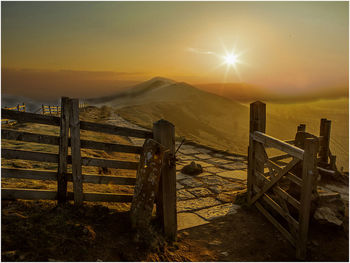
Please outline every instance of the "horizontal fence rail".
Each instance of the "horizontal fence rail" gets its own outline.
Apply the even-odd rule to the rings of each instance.
[[[2,158],[7,159],[17,159],[33,161],[45,162],[54,163],[58,163],[58,158],[59,154],[48,153],[28,151],[23,150],[1,149]],[[139,162],[122,161],[101,159],[86,157],[81,157],[81,165],[86,166],[96,166],[109,168],[122,169],[133,170],[137,170]],[[72,159],[71,155],[68,155],[67,162],[68,164],[72,164]]]
[[[32,200],[38,200],[36,199],[45,200],[57,200],[57,191],[44,190],[22,189],[16,189],[2,188],[1,191],[2,199],[9,200],[19,199]],[[110,193],[83,193],[83,200],[90,202],[114,202],[131,203],[133,195],[114,194]],[[68,192],[68,200],[74,200],[74,195],[72,192]]]
[[[10,111],[12,110],[1,109],[2,118],[3,117],[15,120],[22,122],[26,122],[42,124],[57,126],[60,126],[60,118],[55,116],[50,116],[32,113],[26,112]]]
[[[26,132],[22,132],[11,130],[6,129],[2,129],[1,132],[2,139],[12,140],[16,140],[28,142],[39,143],[53,145],[59,145],[59,136],[47,135],[41,134],[37,134]],[[111,143],[99,142],[87,140],[80,140],[81,144],[81,148],[100,150],[115,152],[132,153],[136,154],[140,154],[142,150],[142,147],[130,145],[115,144]],[[71,146],[70,137],[69,139],[68,145]]]
[[[153,137],[153,133],[149,131],[134,129],[130,128],[122,127],[106,124],[95,123],[83,121],[80,121],[80,129],[85,130],[104,133],[115,135],[134,137],[141,138],[151,138]]]
[[[291,155],[301,160],[303,159],[304,151],[301,149],[285,142],[263,133],[258,131],[255,131],[252,135],[252,139],[265,145],[278,149]]]
[[[9,168],[1,168],[2,178],[6,178],[27,179],[38,180],[57,181],[57,172],[47,171],[33,170],[29,170]],[[137,178],[127,177],[105,176],[99,175],[83,174],[83,183],[102,184],[106,184],[127,185],[135,185],[136,179]],[[73,181],[71,173],[67,173],[67,179],[70,183]]]

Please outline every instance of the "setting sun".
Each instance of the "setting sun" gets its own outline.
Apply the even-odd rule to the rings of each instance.
[[[237,56],[233,54],[226,54],[228,55],[224,56],[224,62],[225,64],[234,66],[236,64],[237,60]]]

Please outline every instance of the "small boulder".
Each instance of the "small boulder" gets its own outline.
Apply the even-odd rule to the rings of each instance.
[[[343,202],[338,195],[337,197],[331,198],[320,198],[319,203],[318,201],[318,206],[313,216],[318,222],[322,224],[323,223],[330,224],[338,226],[342,225],[345,218],[345,206]]]
[[[184,166],[181,170],[182,173],[189,175],[197,175],[203,172],[203,169],[201,165],[199,164],[197,164],[193,161],[192,160],[191,164]]]

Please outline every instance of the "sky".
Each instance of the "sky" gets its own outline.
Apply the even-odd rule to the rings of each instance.
[[[77,94],[84,92],[89,97],[98,92],[110,93],[119,87],[136,83],[158,76],[165,77],[195,85],[213,83],[245,83],[262,87],[267,90],[284,94],[290,94],[334,90],[347,92],[349,80],[349,2],[343,2],[1,2],[1,37],[2,93],[34,94],[38,96],[49,89],[55,95],[59,91],[66,94],[74,89]],[[229,54],[233,55],[236,61],[234,65],[225,64],[225,56]]]

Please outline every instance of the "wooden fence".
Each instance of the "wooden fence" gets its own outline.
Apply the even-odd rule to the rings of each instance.
[[[2,108],[2,116],[17,121],[51,125],[60,127],[60,136],[37,134],[6,129],[2,129],[2,139],[39,143],[59,146],[59,154],[53,154],[1,148],[2,158],[27,160],[43,162],[58,163],[58,172],[3,168],[1,174],[3,178],[13,178],[57,181],[57,191],[25,189],[16,189],[2,188],[2,199],[35,199],[58,200],[58,203],[64,203],[68,200],[74,200],[75,205],[80,206],[84,201],[105,202],[131,202],[133,196],[122,194],[90,193],[83,192],[83,183],[102,184],[135,185],[136,178],[82,174],[82,166],[95,166],[120,169],[138,170],[139,162],[119,161],[85,157],[81,157],[81,148],[138,154],[142,154],[142,147],[85,140],[80,139],[80,130],[99,132],[108,134],[141,138],[153,138],[168,148],[174,155],[175,141],[174,125],[164,120],[154,123],[153,132],[110,125],[83,121],[79,121],[79,99],[70,99],[64,96],[61,101],[62,108],[61,117],[14,111]],[[157,213],[166,235],[175,240],[177,227],[176,210],[176,168],[174,163],[163,167],[159,192],[157,199]],[[67,182],[73,182],[73,192],[67,192]],[[72,164],[72,173],[67,173],[67,164]],[[69,146],[71,150],[71,155],[67,155]]]
[[[311,135],[305,131],[306,128],[304,124],[299,125],[295,139],[284,141],[275,138],[265,134],[266,124],[266,105],[261,102],[255,102],[250,105],[250,131],[248,155],[248,179],[247,184],[248,202],[250,205],[255,204],[256,208],[289,240],[292,245],[296,247],[296,255],[298,259],[305,259],[306,252],[311,203],[317,192],[317,182],[318,172],[335,173],[335,157],[332,156],[329,149],[330,127],[330,121],[325,119],[321,119],[320,136]],[[266,148],[275,148],[285,153],[280,155],[269,157],[266,152]],[[282,222],[276,218],[284,219]]]
[[[4,109],[11,110],[19,111],[21,112],[25,112],[26,110],[26,105],[23,103],[22,105],[18,104],[16,105],[18,106],[12,107],[4,107]],[[13,124],[17,122],[15,120],[5,119],[1,119],[1,123],[4,124]]]
[[[54,106],[48,105],[46,105],[42,104],[41,111],[42,114],[47,115],[59,115],[61,112],[61,106],[53,105]],[[79,102],[79,108],[84,108],[88,105],[84,102]]]

